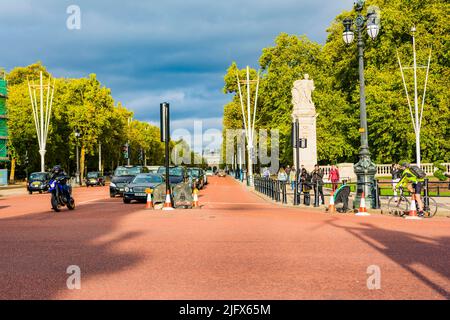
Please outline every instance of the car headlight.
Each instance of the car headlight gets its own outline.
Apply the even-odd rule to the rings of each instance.
[[[125,192],[129,192],[130,190],[130,188],[129,187],[125,187]]]
[[[116,184],[111,182],[110,185],[110,187],[116,188],[118,186],[114,185]]]

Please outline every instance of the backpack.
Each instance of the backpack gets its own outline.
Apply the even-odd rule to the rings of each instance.
[[[411,165],[410,170],[416,177],[420,179],[424,179],[426,176],[426,174],[420,167],[416,166],[412,166]]]

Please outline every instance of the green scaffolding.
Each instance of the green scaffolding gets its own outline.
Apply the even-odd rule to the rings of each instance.
[[[0,79],[0,162],[9,161],[7,149],[8,134],[7,119],[6,101],[7,97],[7,81],[3,79]]]

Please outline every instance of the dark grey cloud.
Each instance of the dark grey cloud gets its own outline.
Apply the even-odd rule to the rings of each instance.
[[[275,37],[281,32],[296,34],[306,34],[310,39],[323,43],[326,38],[326,29],[337,14],[345,9],[350,10],[354,0],[337,1],[327,0],[242,0],[216,1],[194,0],[139,1],[47,0],[0,0],[0,37],[4,45],[0,53],[0,65],[7,69],[41,60],[55,76],[78,77],[96,73],[101,82],[112,89],[114,98],[133,110],[137,119],[157,122],[160,102],[168,100],[172,104],[173,116],[176,126],[191,129],[195,119],[205,119],[205,129],[220,126],[223,106],[229,98],[222,93],[223,75],[232,61],[236,61],[241,67],[248,65],[256,67],[262,48],[272,45]],[[82,18],[81,30],[71,31],[66,28],[67,7],[74,4],[81,8]]]

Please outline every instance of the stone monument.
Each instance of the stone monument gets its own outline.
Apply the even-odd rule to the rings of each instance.
[[[292,94],[293,111],[292,118],[294,123],[297,119],[299,122],[299,132],[298,137],[307,139],[307,149],[300,149],[300,165],[303,165],[309,172],[313,170],[314,166],[317,162],[317,149],[316,126],[316,119],[318,115],[315,110],[315,106],[312,100],[312,93],[315,89],[313,80],[309,79],[309,75],[305,73],[304,79],[295,81],[293,85]],[[296,153],[294,149],[294,166],[296,162]]]

